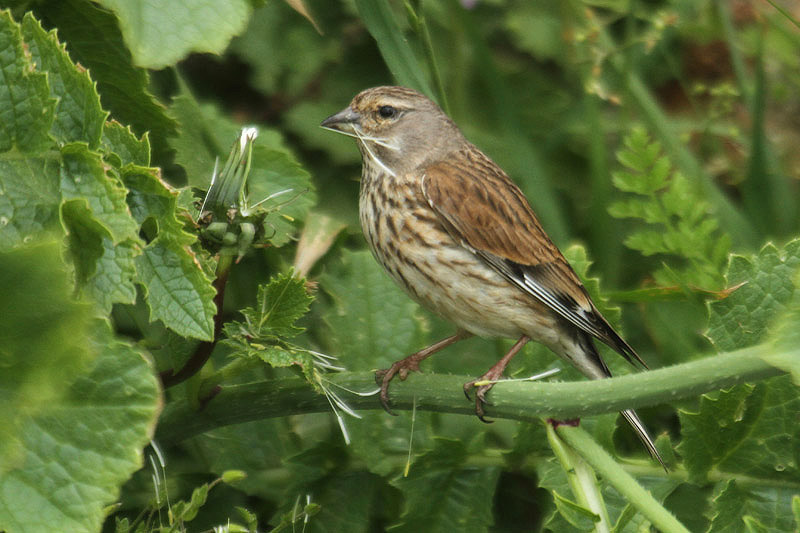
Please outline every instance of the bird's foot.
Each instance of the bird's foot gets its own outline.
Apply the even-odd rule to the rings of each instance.
[[[378,370],[375,375],[376,383],[380,385],[380,401],[385,411],[392,415],[396,415],[389,406],[388,388],[390,383],[397,375],[401,381],[405,380],[411,371],[419,371],[419,363],[424,357],[420,358],[418,352],[401,360],[394,362],[388,369]]]
[[[463,331],[459,331],[458,333],[437,342],[407,357],[392,364],[390,368],[377,371],[375,377],[376,381],[380,386],[380,400],[383,407],[388,413],[394,415],[389,406],[388,390],[389,384],[397,374],[401,380],[405,380],[411,371],[419,371],[419,363],[436,352],[462,339],[470,337],[470,333]]]
[[[511,360],[530,339],[526,335],[522,335],[506,354],[483,375],[479,378],[464,384],[464,392],[468,400],[472,400],[469,392],[473,387],[477,388],[475,401],[476,405],[476,414],[481,421],[487,423],[492,422],[485,419],[485,414],[484,405],[491,405],[486,399],[486,395],[498,380],[502,379],[504,371]]]
[[[496,382],[504,376],[501,368],[498,372],[493,366],[489,371],[479,378],[464,384],[464,392],[467,399],[471,400],[470,391],[472,388],[476,388],[475,399],[475,413],[480,420],[485,423],[493,423],[485,418],[485,411],[484,407],[492,404],[486,399],[486,395]]]

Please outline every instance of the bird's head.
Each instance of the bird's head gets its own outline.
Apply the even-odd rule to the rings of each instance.
[[[463,137],[457,127],[444,113],[439,106],[421,93],[404,87],[384,86],[367,89],[356,95],[347,108],[327,118],[321,123],[321,127],[356,138],[363,157],[372,160],[394,175],[412,170],[432,160],[440,159],[447,153],[460,147],[464,142]]]

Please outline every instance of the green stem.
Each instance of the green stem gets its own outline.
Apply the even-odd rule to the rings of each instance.
[[[596,514],[600,518],[595,524],[595,533],[611,533],[611,524],[605,503],[594,473],[588,465],[574,449],[566,445],[557,435],[553,424],[547,423],[547,430],[548,441],[567,476],[568,482],[578,504]]]
[[[531,421],[544,417],[565,419],[665,403],[746,382],[752,382],[785,373],[764,361],[763,355],[775,355],[775,349],[765,344],[666,368],[603,380],[572,382],[526,382],[508,381],[497,384],[490,394],[491,404],[487,409],[489,417]],[[162,414],[156,438],[164,442],[175,442],[221,426],[260,419],[330,410],[326,397],[315,392],[306,381],[298,376],[224,387],[201,411],[196,411],[184,399],[169,403]],[[474,404],[464,400],[462,384],[473,378],[466,376],[414,374],[405,382],[395,381],[389,390],[393,409],[411,410],[416,396],[417,409],[422,410],[474,415]],[[377,395],[361,396],[347,393],[344,389],[363,392],[376,390],[373,372],[343,372],[326,376],[336,392],[352,408],[358,410],[381,409]],[[785,358],[800,357],[800,347],[785,350]]]
[[[603,479],[611,485],[645,516],[658,530],[664,533],[689,533],[687,529],[629,474],[584,430],[576,426],[562,425],[556,428],[556,433],[601,475]]]

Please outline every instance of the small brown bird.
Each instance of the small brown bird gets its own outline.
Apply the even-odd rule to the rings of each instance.
[[[373,253],[394,280],[417,302],[458,326],[459,332],[399,361],[376,376],[381,384],[381,401],[389,413],[388,387],[395,374],[404,380],[410,371],[418,371],[420,362],[441,349],[469,336],[518,338],[513,348],[480,378],[464,385],[467,395],[476,382],[497,381],[514,355],[531,339],[541,342],[592,380],[609,377],[611,373],[592,342],[596,337],[629,360],[645,364],[599,313],[577,275],[543,229],[523,193],[507,174],[470,142],[436,104],[420,93],[404,87],[376,87],[360,92],[344,110],[324,120],[320,126],[356,138],[363,162],[359,204],[361,226]],[[632,409],[621,411],[653,457],[664,465],[643,424]],[[483,421],[485,397],[492,384],[477,386],[476,412]]]

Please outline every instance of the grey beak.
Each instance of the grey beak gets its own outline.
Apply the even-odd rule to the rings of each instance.
[[[353,110],[349,107],[323,120],[320,125],[323,128],[336,131],[343,131],[342,127],[356,123],[361,119],[361,115]]]

